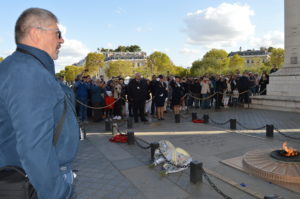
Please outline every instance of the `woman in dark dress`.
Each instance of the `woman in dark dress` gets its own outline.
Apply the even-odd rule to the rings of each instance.
[[[155,103],[157,110],[157,116],[158,120],[164,120],[164,107],[165,101],[168,95],[167,88],[167,86],[165,82],[164,81],[164,77],[161,75],[159,75],[158,78],[159,78],[159,82],[156,84],[155,89],[155,93],[154,97]]]
[[[262,95],[266,95],[267,91],[266,92],[267,85],[269,82],[269,75],[265,72],[267,71],[263,71],[263,73],[259,82],[260,88],[260,94]]]
[[[171,82],[170,85],[172,88],[172,100],[171,104],[173,108],[174,112],[175,115],[179,114],[181,105],[182,103],[183,97],[185,92],[184,88],[180,83],[180,77],[176,76],[174,81]]]

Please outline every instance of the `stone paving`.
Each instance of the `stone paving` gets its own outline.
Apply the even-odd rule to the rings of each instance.
[[[145,150],[133,145],[111,143],[107,140],[111,137],[111,132],[105,132],[104,123],[88,123],[87,128],[87,139],[81,142],[77,158],[74,164],[74,168],[79,170],[75,186],[73,199],[82,199],[86,198],[93,199],[150,199],[155,198],[170,199],[223,198],[210,187],[206,180],[201,183],[194,185],[189,182],[189,170],[165,176],[160,175],[160,168],[149,168],[150,150]],[[274,138],[265,138],[265,129],[256,131],[244,131],[241,126],[237,125],[238,131],[229,131],[229,124],[221,125],[211,124],[196,124],[191,122],[191,110],[190,113],[183,113],[180,124],[174,123],[173,113],[167,113],[165,122],[150,118],[151,122],[134,124],[133,130],[136,136],[148,142],[158,141],[164,139],[168,139],[177,147],[184,148],[192,155],[193,159],[203,162],[205,168],[218,175],[209,175],[212,181],[226,194],[232,198],[243,199],[257,198],[250,192],[257,192],[259,196],[277,194],[289,199],[300,198],[300,195],[225,165],[219,161],[242,155],[252,149],[277,148],[281,146],[282,141],[288,140],[290,144],[296,148],[300,149],[299,141],[288,139],[274,132]],[[200,118],[204,114],[209,114],[210,118],[219,123],[232,119],[236,119],[245,127],[254,129],[270,123],[290,136],[300,137],[300,114],[296,113],[238,108],[231,108],[218,111],[211,110],[205,111],[198,109],[194,110]],[[119,122],[119,129],[126,131],[126,122]],[[250,189],[246,192],[242,189]]]

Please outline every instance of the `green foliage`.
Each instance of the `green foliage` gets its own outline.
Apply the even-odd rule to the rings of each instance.
[[[174,65],[171,60],[166,54],[161,52],[156,51],[150,55],[147,60],[147,65],[149,69],[150,67],[151,74],[161,74],[165,75],[172,74],[174,71]]]
[[[0,62],[2,62],[4,60],[3,57],[0,57]]]
[[[72,65],[68,66],[66,66],[64,72],[60,71],[60,73],[63,73],[64,79],[68,82],[73,82],[78,74],[82,74],[84,71],[84,67],[79,67]]]
[[[121,77],[129,76],[133,75],[134,71],[134,68],[132,63],[128,61],[114,61],[110,62],[108,67],[105,72],[108,77],[117,76],[123,76]]]
[[[241,57],[237,54],[236,54],[230,58],[229,63],[229,71],[238,70],[242,71],[244,69],[245,65],[245,59]]]
[[[205,74],[210,73],[220,74],[228,71],[228,67],[229,63],[228,53],[224,50],[217,49],[213,49],[209,51],[203,56],[202,60],[197,60],[193,62],[191,70],[191,74],[194,76],[200,76]]]
[[[104,52],[108,52],[106,51],[111,52],[141,52],[141,50],[140,46],[136,45],[132,45],[128,46],[119,46],[115,49],[114,50],[112,49],[107,49],[103,48],[99,51]]]
[[[104,56],[103,54],[95,53],[89,53],[86,58],[86,63],[85,68],[88,70],[88,74],[92,76],[94,76],[98,73],[99,69],[99,68],[104,66]]]
[[[189,76],[190,72],[190,70],[186,68],[179,66],[173,66],[173,73],[171,74],[178,76],[184,77],[185,76]]]
[[[275,65],[276,67],[281,68],[284,64],[284,49],[280,48],[273,48],[271,52],[272,52],[270,60],[270,64],[271,66]]]

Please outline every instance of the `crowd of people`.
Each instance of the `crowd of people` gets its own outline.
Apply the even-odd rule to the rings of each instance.
[[[106,82],[101,75],[100,79],[93,80],[88,76],[78,75],[74,85],[72,85],[78,102],[76,110],[82,122],[86,122],[89,118],[96,122],[100,121],[105,118],[110,118],[119,120],[126,116],[133,117],[135,122],[141,121],[146,122],[147,120],[145,113],[150,114],[160,120],[164,120],[164,113],[171,109],[175,115],[179,114],[181,110],[196,108],[208,109],[213,108],[219,109],[223,107],[235,106],[240,104],[251,103],[250,95],[266,95],[266,89],[269,82],[269,76],[266,71],[261,74],[249,72],[245,72],[241,74],[237,70],[236,74],[226,75],[206,75],[199,77],[186,77],[155,75],[150,79],[143,78],[140,73],[136,73],[134,77],[127,82],[121,77],[113,77]],[[277,70],[274,66],[270,72],[274,72]]]

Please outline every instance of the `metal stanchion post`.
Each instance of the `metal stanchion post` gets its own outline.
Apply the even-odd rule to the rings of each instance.
[[[128,141],[128,145],[133,145],[135,142],[134,132],[127,132]]]
[[[118,134],[118,128],[117,123],[112,123],[112,135],[114,136]]]
[[[203,117],[203,119],[205,124],[209,123],[209,115],[208,114],[204,114]]]
[[[194,112],[192,114],[192,120],[197,120],[197,114],[198,113]]]
[[[274,135],[274,126],[272,125],[266,125],[266,137],[273,137]]]
[[[194,184],[197,184],[198,182],[202,182],[203,168],[203,163],[195,160],[190,163],[190,182]]]
[[[175,123],[180,123],[180,114],[175,114]]]
[[[127,120],[127,127],[128,129],[133,128],[133,119],[130,117],[128,117]]]
[[[232,130],[236,130],[236,119],[230,119],[230,129]]]
[[[154,160],[154,158],[155,150],[159,148],[159,143],[158,142],[154,142],[150,144],[151,152],[151,162],[155,161]]]
[[[111,125],[111,119],[110,121],[109,119],[105,121],[105,130],[107,131],[111,131],[112,125],[111,127],[112,123]]]

